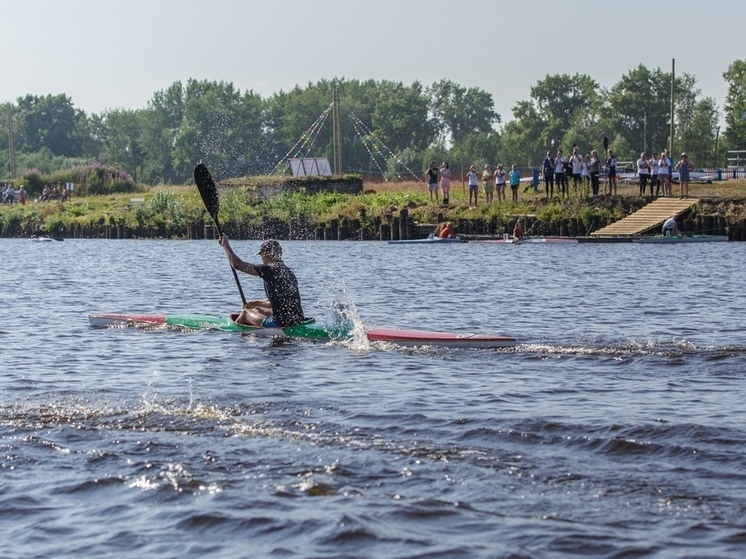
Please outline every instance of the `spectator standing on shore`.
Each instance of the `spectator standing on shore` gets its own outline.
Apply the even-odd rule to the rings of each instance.
[[[502,164],[498,164],[498,166],[495,172],[495,182],[497,193],[498,203],[506,202],[507,200],[505,192],[507,172],[505,170]]]
[[[668,176],[669,193],[672,197],[672,192],[671,192],[673,180],[674,162],[673,158],[671,155],[669,150],[665,150],[665,156],[668,162],[668,172],[669,178]]]
[[[428,189],[431,203],[435,199],[436,203],[439,202],[438,189],[438,170],[436,166],[435,161],[431,161],[428,168],[427,173]]]
[[[592,150],[588,165],[592,195],[595,197],[599,195],[599,183],[600,165],[601,163],[598,154],[596,150]]]
[[[693,164],[689,161],[686,153],[682,153],[680,161],[676,165],[676,169],[679,173],[679,188],[680,194],[679,198],[688,198],[688,194],[690,178],[690,173],[693,168]]]
[[[479,180],[477,172],[475,167],[472,163],[469,168],[467,175],[469,194],[469,208],[476,208],[478,204],[478,200]],[[472,207],[472,198],[474,203]]]
[[[448,206],[449,202],[450,187],[451,177],[451,171],[448,162],[444,161],[442,164],[440,172],[440,186],[443,198],[443,204]],[[437,199],[437,193],[436,196]]]
[[[617,160],[614,154],[613,149],[609,149],[607,153],[606,163],[605,164],[607,172],[609,195],[617,195],[617,179],[616,174]]]
[[[642,153],[637,161],[637,170],[639,179],[640,189],[640,196],[644,196],[649,178],[650,174],[650,168],[646,158],[646,154]],[[651,193],[652,195],[652,188]]]
[[[518,190],[520,183],[520,173],[517,169],[516,165],[514,163],[511,167],[511,171],[509,177],[512,195],[512,200],[513,204],[518,204]]]
[[[671,197],[671,183],[669,171],[670,167],[669,159],[666,157],[665,152],[662,152],[658,163],[658,177],[662,187],[664,197]]]
[[[570,193],[565,191],[568,187],[567,178],[565,172],[565,167],[567,163],[567,159],[563,155],[563,151],[559,148],[554,161],[555,163],[555,179],[559,194],[561,193],[563,197]]]
[[[487,205],[490,206],[493,200],[494,196],[495,184],[493,181],[493,173],[489,164],[485,164],[482,176],[482,183],[485,194],[486,200]]]
[[[581,187],[583,197],[588,196],[589,189],[590,183],[590,170],[589,172],[590,156],[586,154],[583,158],[581,174],[582,178],[582,182]]]
[[[570,160],[572,167],[573,188],[576,196],[578,196],[579,186],[582,182],[582,178],[583,156],[581,155],[577,146],[573,146],[573,151]],[[568,189],[568,195],[569,193],[569,187]]]
[[[649,163],[651,174],[651,182],[650,187],[651,195],[659,196],[660,192],[659,169],[659,160],[657,154],[653,152]]]
[[[554,160],[552,157],[551,151],[548,151],[545,158],[542,163],[543,175],[545,186],[546,198],[548,199],[553,196],[554,182]]]
[[[25,185],[21,185],[19,191],[19,202],[24,206],[27,198],[27,193],[24,186]]]

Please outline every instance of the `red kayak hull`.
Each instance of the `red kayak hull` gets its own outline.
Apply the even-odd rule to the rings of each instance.
[[[374,327],[367,329],[368,341],[377,342],[384,342],[407,346],[432,346],[454,348],[460,347],[467,348],[483,348],[481,349],[511,347],[516,345],[516,339],[508,336],[464,333],[454,333],[408,329]]]

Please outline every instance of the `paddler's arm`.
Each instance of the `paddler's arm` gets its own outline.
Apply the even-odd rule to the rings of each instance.
[[[251,275],[257,276],[258,275],[253,264],[245,262],[236,255],[229,243],[227,235],[223,235],[219,240],[219,244],[223,247],[225,251],[231,266],[235,269]]]

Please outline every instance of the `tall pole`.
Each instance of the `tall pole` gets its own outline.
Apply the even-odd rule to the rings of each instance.
[[[334,170],[335,174],[340,175],[342,174],[342,149],[340,115],[340,101],[338,88],[335,87],[333,91],[333,104],[332,108],[333,126],[333,139],[334,161]]]
[[[670,149],[671,157],[674,158],[674,142],[675,124],[674,125],[675,116],[675,59],[672,59],[671,87],[671,95],[670,118]]]

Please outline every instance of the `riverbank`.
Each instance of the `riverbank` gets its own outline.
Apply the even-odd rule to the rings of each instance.
[[[453,185],[449,206],[429,201],[426,186],[420,183],[380,183],[364,185],[364,192],[356,195],[333,192],[310,194],[301,192],[285,193],[259,203],[252,201],[240,185],[220,185],[221,225],[231,237],[245,239],[261,238],[335,240],[385,240],[424,237],[441,222],[450,221],[458,234],[491,236],[510,231],[519,217],[536,226],[533,233],[557,236],[580,236],[587,235],[636,211],[656,198],[639,196],[637,184],[621,185],[616,195],[604,195],[592,198],[572,196],[568,198],[547,200],[541,190],[534,192],[532,187],[520,186],[518,203],[482,203],[475,208],[469,208],[467,193],[461,185]],[[143,193],[74,197],[70,201],[18,204],[0,206],[0,237],[29,237],[35,232],[42,231],[57,238],[103,238],[116,239],[139,238],[190,239],[212,238],[215,232],[195,186],[154,187]],[[680,219],[682,231],[692,233],[727,235],[733,240],[746,240],[746,180],[731,180],[708,184],[691,184],[688,195],[701,201]]]

